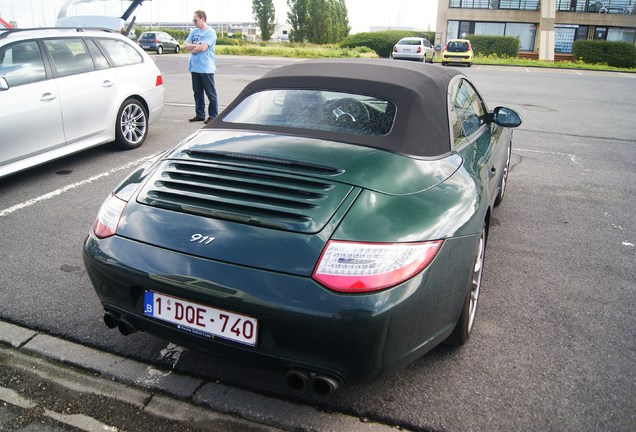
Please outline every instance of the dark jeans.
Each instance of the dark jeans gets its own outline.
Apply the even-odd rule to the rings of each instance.
[[[196,116],[200,118],[205,118],[205,101],[204,92],[209,101],[208,112],[208,117],[215,118],[218,114],[218,106],[217,95],[215,87],[214,74],[199,73],[191,72],[192,80],[192,86],[194,94]]]

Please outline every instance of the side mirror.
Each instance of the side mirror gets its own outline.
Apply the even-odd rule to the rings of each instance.
[[[0,91],[5,91],[9,89],[9,85],[5,78],[4,77],[0,77]]]
[[[522,120],[519,114],[515,111],[509,108],[499,106],[494,109],[492,115],[492,121],[499,126],[513,128],[520,126],[522,124]]]

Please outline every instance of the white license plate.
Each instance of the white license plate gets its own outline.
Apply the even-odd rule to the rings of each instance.
[[[251,346],[256,346],[257,339],[258,323],[256,319],[243,315],[203,305],[178,298],[145,290],[143,314],[148,316],[162,320],[176,325],[178,329],[194,334],[211,338],[218,337],[230,340]]]
[[[143,45],[142,48],[147,49],[151,48],[147,45]]]

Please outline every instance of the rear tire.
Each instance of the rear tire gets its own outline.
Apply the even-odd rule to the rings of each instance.
[[[163,48],[162,46],[158,46],[157,49],[157,54],[160,55],[163,53]]]
[[[504,198],[505,190],[507,185],[510,165],[512,142],[508,146],[507,159],[504,167],[504,171],[500,183],[499,188],[499,192],[495,200],[494,205],[496,206],[500,205]]]
[[[481,285],[485,253],[487,230],[487,226],[484,222],[481,232],[478,246],[473,266],[467,294],[461,313],[460,318],[451,334],[446,341],[449,345],[456,346],[460,346],[464,344],[469,340],[473,327],[476,314]]]
[[[146,138],[148,133],[148,115],[145,107],[137,100],[133,98],[125,99],[118,112],[116,123],[116,135],[115,146],[120,149],[125,150],[129,150],[134,149],[142,145]]]
[[[175,53],[179,53],[180,49],[180,46],[178,45],[176,45],[174,51]]]

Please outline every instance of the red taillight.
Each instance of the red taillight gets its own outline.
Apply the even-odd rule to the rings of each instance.
[[[361,293],[379,290],[397,285],[416,275],[432,262],[443,242],[442,240],[418,243],[363,243],[339,241],[332,240],[328,242],[320,258],[312,276],[318,282],[335,291],[350,293]]]
[[[445,44],[444,49],[444,51],[447,51],[448,49],[448,44]]]
[[[93,230],[96,236],[100,238],[106,238],[115,235],[120,218],[127,204],[127,202],[111,194],[103,203],[99,210],[97,217],[93,225]]]
[[[397,46],[394,46],[393,48],[393,52],[397,52],[398,50],[397,51]]]
[[[158,43],[158,41],[159,40],[155,39],[151,42],[156,43]]]
[[[419,48],[418,46],[417,53],[421,53],[422,51],[421,45]]]
[[[156,86],[159,86],[163,85],[162,75],[157,75],[156,80]]]

